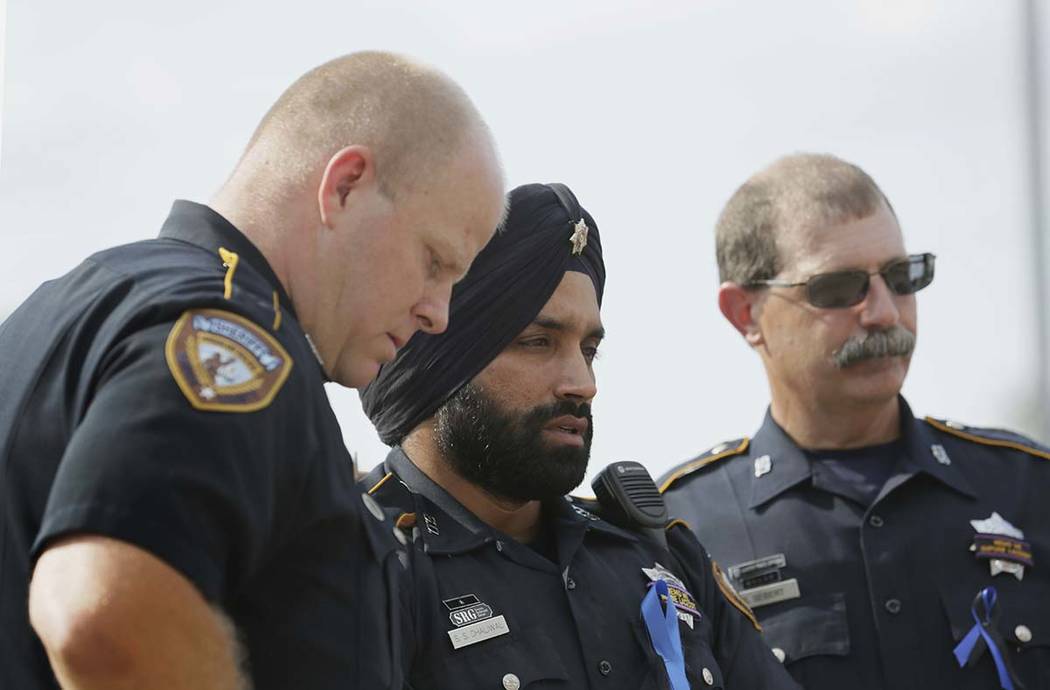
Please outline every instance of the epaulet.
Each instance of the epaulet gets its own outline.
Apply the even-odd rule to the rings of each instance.
[[[665,492],[679,479],[720,460],[746,452],[750,441],[748,437],[738,439],[720,444],[692,459],[674,468],[662,476],[657,483],[661,493]]]
[[[983,445],[1017,450],[1039,458],[1050,460],[1050,449],[1025,436],[1007,430],[971,427],[951,420],[942,420],[926,416],[925,422],[941,432]]]

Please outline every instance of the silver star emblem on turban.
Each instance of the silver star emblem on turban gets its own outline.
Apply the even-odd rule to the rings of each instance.
[[[569,239],[573,246],[572,255],[578,255],[582,253],[587,244],[587,240],[589,229],[585,221],[582,219],[574,223],[573,228],[573,232]]]

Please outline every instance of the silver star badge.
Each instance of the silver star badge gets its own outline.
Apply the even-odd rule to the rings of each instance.
[[[993,512],[989,517],[983,520],[971,520],[970,523],[976,531],[983,534],[1002,535],[1016,538],[1017,539],[1023,539],[1024,535],[1022,531],[1011,524],[996,512]]]
[[[1023,580],[1024,572],[1024,565],[1000,559],[992,559],[990,562],[990,568],[991,576],[993,577],[1000,573],[1006,573],[1014,575],[1019,581]]]
[[[573,232],[570,237],[570,241],[573,245],[572,254],[573,256],[581,254],[586,246],[589,229],[585,221],[582,219],[573,224]]]

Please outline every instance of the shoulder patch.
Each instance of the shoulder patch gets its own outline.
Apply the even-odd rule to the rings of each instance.
[[[1050,460],[1050,449],[1041,446],[1034,441],[1018,434],[1003,430],[974,428],[951,421],[926,417],[925,422],[939,431],[979,444],[1016,450],[1044,459]]]
[[[720,460],[746,452],[751,440],[747,437],[718,445],[695,458],[673,469],[662,477],[659,482],[659,491],[664,494],[676,481],[700,469]]]
[[[289,355],[277,340],[262,328],[244,317],[224,310],[212,309],[192,309],[183,313],[170,331],[165,348],[165,356],[170,370],[178,386],[193,407],[200,410],[230,412],[253,412],[269,406],[290,374],[293,363]]]

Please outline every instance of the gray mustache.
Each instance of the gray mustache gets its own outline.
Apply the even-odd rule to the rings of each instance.
[[[845,368],[862,361],[881,357],[908,356],[913,352],[916,340],[915,335],[899,325],[885,330],[871,332],[866,335],[852,337],[838,350],[833,355],[835,365],[839,368]]]

